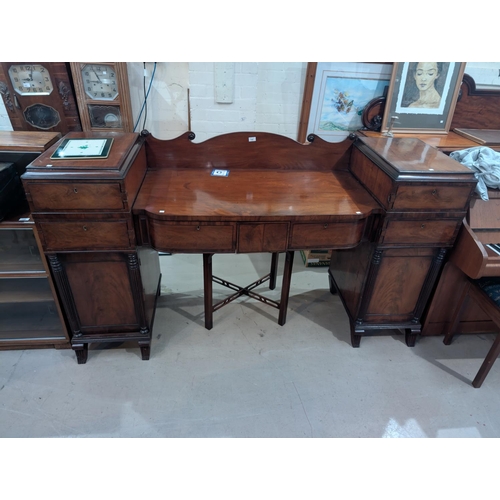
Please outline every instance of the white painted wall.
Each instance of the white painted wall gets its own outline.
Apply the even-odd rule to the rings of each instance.
[[[0,131],[9,131],[13,130],[2,98],[0,96]]]
[[[182,134],[188,130],[188,115],[190,111],[191,129],[196,135],[195,143],[220,134],[238,131],[260,131],[271,132],[297,139],[307,63],[234,63],[234,75],[229,72],[227,84],[232,86],[232,103],[216,103],[216,64],[212,62],[188,63],[170,63],[162,62],[157,64],[153,82],[148,99],[148,114],[145,127],[143,127],[143,115],[136,130],[148,129],[155,137],[162,139],[170,139]],[[143,63],[128,63],[128,67],[133,113],[136,120],[143,101]],[[154,63],[147,63],[146,91],[154,68]]]

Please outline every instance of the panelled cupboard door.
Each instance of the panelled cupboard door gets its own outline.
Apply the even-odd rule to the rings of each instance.
[[[127,254],[118,252],[96,253],[79,253],[57,254],[62,266],[71,291],[71,297],[66,297],[65,305],[67,310],[78,325],[75,329],[84,334],[96,334],[116,332],[136,331],[140,328],[135,306],[135,300],[142,301],[142,297],[134,297],[134,291],[130,280]],[[71,315],[71,308],[74,303],[75,314]]]
[[[381,256],[380,262],[377,266],[375,283],[363,320],[368,323],[374,322],[378,323],[401,322],[411,321],[415,316],[420,295],[438,250],[430,248],[406,248],[404,249],[389,249],[384,251]]]

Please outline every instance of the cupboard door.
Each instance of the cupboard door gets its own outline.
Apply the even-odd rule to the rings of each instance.
[[[63,301],[74,333],[91,334],[119,333],[137,331],[142,327],[139,313],[143,299],[142,294],[135,288],[131,275],[129,254],[133,259],[133,254],[115,252],[109,253],[99,253],[78,253],[60,254],[56,256],[49,256],[52,265],[58,260],[64,271],[63,275],[56,273],[60,288],[70,291],[63,295]]]
[[[436,261],[439,250],[430,248],[419,248],[409,249],[389,249],[381,252],[379,262],[372,263],[371,272],[375,274],[375,279],[373,288],[362,319],[367,323],[401,323],[419,319],[420,300],[427,280]]]

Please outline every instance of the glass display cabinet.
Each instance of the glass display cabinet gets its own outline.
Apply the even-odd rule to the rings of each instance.
[[[69,338],[46,261],[40,248],[35,226],[29,214],[19,217],[10,217],[0,222],[0,348],[53,347],[69,347]]]
[[[26,200],[18,200],[15,205],[0,222],[0,350],[35,348],[69,348],[70,344],[68,332],[48,265],[41,248],[35,225],[30,213]],[[60,137],[60,133],[16,132],[0,132],[0,161],[14,163],[19,176],[25,171],[26,165],[52,144]]]

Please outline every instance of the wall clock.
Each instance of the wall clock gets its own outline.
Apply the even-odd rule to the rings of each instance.
[[[0,90],[13,130],[23,130],[60,132],[65,134],[71,131],[82,131],[74,93],[70,78],[69,68],[66,63],[30,62],[2,62],[0,66]]]
[[[83,131],[99,131],[108,130],[124,132],[133,132],[133,124],[127,68],[127,62],[72,62],[70,64]]]

